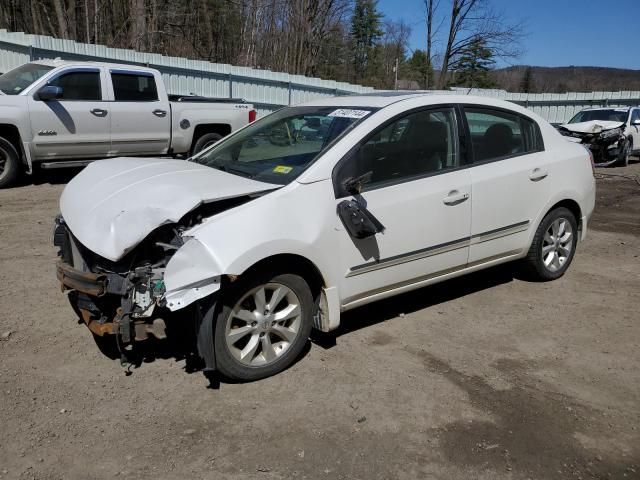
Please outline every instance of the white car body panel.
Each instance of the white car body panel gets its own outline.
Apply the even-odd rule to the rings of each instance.
[[[624,126],[624,122],[620,122],[599,120],[591,120],[593,121],[566,124],[560,125],[565,128],[571,131],[582,133],[598,133],[604,130],[607,130]]]
[[[595,202],[595,183],[586,149],[568,142],[548,123],[522,107],[498,100],[456,95],[411,95],[394,97],[354,97],[319,100],[306,105],[380,107],[342,137],[294,181],[282,187],[228,174],[198,164],[173,161],[118,159],[92,165],[67,185],[61,200],[61,212],[74,235],[89,249],[113,261],[121,258],[156,227],[176,221],[201,203],[251,194],[263,194],[253,200],[217,214],[182,233],[186,242],[168,262],[164,278],[168,308],[177,310],[220,289],[221,277],[241,275],[259,262],[281,254],[300,257],[311,263],[323,277],[323,300],[327,331],[339,326],[339,312],[421,286],[526,255],[538,225],[546,213],[560,201],[575,201],[581,210],[581,227],[583,236]],[[336,198],[331,176],[335,166],[351,148],[384,122],[416,107],[468,104],[501,108],[525,115],[539,124],[544,142],[544,151],[473,165],[361,193],[370,211],[384,224],[386,231],[363,241],[350,238],[336,212]],[[458,205],[444,205],[443,199],[455,191],[468,197]]]
[[[276,188],[280,186],[255,181],[229,174],[197,164],[180,160],[129,158],[124,157],[91,164],[69,183],[61,195],[60,206],[66,222],[80,242],[99,255],[112,261],[117,261],[133,248],[153,230],[166,223],[174,223],[187,213],[203,203],[251,194]]]

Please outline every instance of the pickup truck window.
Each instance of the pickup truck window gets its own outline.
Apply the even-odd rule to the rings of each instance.
[[[76,100],[81,101],[102,100],[100,80],[100,75],[98,71],[74,71],[67,73],[63,73],[50,82],[50,85],[61,87],[63,90],[61,100]]]
[[[53,67],[34,63],[29,63],[11,70],[0,77],[0,91],[7,95],[16,95],[32,84],[53,69]]]
[[[189,160],[220,170],[264,182],[285,185],[294,180],[325,151],[330,144],[371,113],[373,108],[359,108],[321,107],[292,107],[284,108],[253,123],[238,133],[193,157]]]
[[[158,101],[158,95],[155,80],[152,75],[129,73],[112,72],[111,77],[113,85],[115,101]]]

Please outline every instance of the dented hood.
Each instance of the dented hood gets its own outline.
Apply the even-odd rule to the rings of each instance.
[[[572,132],[585,133],[599,133],[602,131],[620,127],[624,126],[624,122],[609,121],[599,120],[594,120],[592,121],[576,123],[564,124],[560,126]]]
[[[68,183],[63,192],[60,201],[61,213],[70,230],[81,243],[95,253],[112,261],[118,260],[145,238],[151,231],[164,224],[177,222],[183,216],[201,204],[271,190],[281,186],[256,181],[183,160],[130,158],[118,158],[93,162]]]

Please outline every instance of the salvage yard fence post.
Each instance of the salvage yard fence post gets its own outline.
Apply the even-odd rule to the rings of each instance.
[[[212,97],[241,98],[255,105],[260,116],[288,105],[293,105],[318,98],[375,92],[373,88],[347,83],[257,69],[161,55],[107,47],[103,45],[85,44],[73,41],[0,29],[0,73],[34,60],[59,58],[65,60],[97,61],[138,65],[154,68],[161,72],[169,93],[185,95],[193,94]],[[535,112],[552,123],[564,123],[579,111],[589,107],[619,107],[640,105],[640,91],[604,92],[571,92],[560,94],[542,93],[538,94],[509,92],[502,90],[456,88],[442,93],[472,94],[497,98],[519,104]]]

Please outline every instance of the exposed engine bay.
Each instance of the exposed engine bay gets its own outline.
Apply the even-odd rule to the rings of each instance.
[[[167,266],[174,255],[190,239],[184,232],[202,223],[205,219],[249,201],[256,196],[247,195],[239,197],[206,203],[183,216],[179,223],[162,225],[151,232],[146,238],[119,260],[111,261],[91,251],[77,239],[61,215],[55,219],[53,244],[59,247],[57,269],[57,276],[75,311],[94,334],[99,337],[114,335],[123,363],[136,342],[140,342],[152,337],[166,339],[166,319],[174,308],[168,308],[165,275]]]

